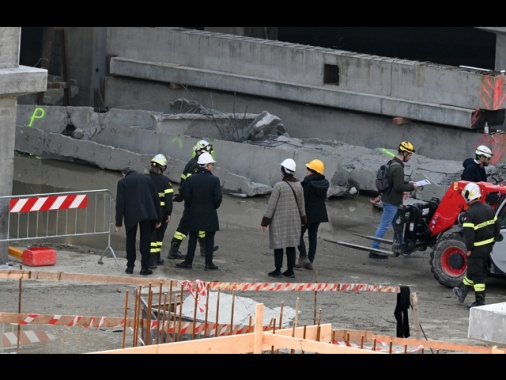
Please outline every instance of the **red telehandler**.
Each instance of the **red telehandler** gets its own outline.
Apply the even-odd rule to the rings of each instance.
[[[466,249],[462,233],[462,227],[458,221],[459,214],[468,207],[461,193],[468,181],[458,181],[452,183],[445,194],[441,199],[433,198],[429,201],[422,201],[400,206],[396,222],[402,225],[404,241],[401,245],[401,251],[400,255],[407,256],[416,251],[425,251],[430,248],[430,264],[433,275],[442,285],[451,288],[459,285],[465,274],[467,266]],[[485,182],[478,182],[482,193],[481,202],[487,202],[495,211],[501,226],[501,235],[506,234],[506,186]],[[493,250],[487,261],[487,275],[506,278],[506,240],[495,241]],[[342,245],[363,250],[373,251],[391,256],[399,256],[393,252],[342,242],[330,241]],[[379,239],[369,235],[355,234],[366,238],[392,244],[392,240],[384,239]]]

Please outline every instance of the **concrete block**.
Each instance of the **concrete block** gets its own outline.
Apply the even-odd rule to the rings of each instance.
[[[56,250],[45,247],[32,247],[23,251],[22,260],[23,265],[34,266],[53,266],[56,262]]]
[[[468,338],[476,339],[496,345],[506,347],[506,302],[498,303],[470,308]]]

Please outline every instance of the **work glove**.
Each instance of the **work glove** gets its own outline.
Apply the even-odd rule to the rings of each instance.
[[[174,202],[182,202],[183,200],[182,196],[180,195],[182,194],[174,194],[173,199]]]

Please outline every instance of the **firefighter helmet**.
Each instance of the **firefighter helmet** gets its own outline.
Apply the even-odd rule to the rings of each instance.
[[[320,174],[323,174],[324,172],[324,164],[321,160],[315,159],[306,164],[306,166],[307,168],[312,170]]]
[[[212,146],[208,141],[204,140],[201,140],[197,142],[197,143],[193,148],[195,152],[204,151],[211,152],[212,150]]]
[[[294,160],[289,158],[287,159],[285,159],[281,164],[281,166],[285,168],[285,169],[288,173],[293,174],[296,170],[296,164]]]
[[[479,185],[473,182],[471,182],[466,185],[462,191],[461,195],[462,195],[468,204],[472,202],[473,200],[481,198],[481,191]]]
[[[480,145],[476,150],[475,152],[476,156],[484,156],[488,158],[489,158],[493,155],[490,149],[487,147],[483,145]]]
[[[201,166],[205,166],[210,163],[214,163],[216,162],[213,158],[211,154],[207,152],[203,152],[198,158],[198,159],[197,163]]]
[[[154,164],[158,164],[159,166],[166,167],[167,165],[167,158],[162,154],[156,154],[151,160],[152,165]]]
[[[406,152],[411,154],[415,153],[415,149],[413,145],[413,144],[408,141],[402,141],[399,146],[398,149],[400,151]]]

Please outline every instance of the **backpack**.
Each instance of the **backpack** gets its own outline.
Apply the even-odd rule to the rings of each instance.
[[[379,193],[386,193],[391,191],[391,186],[389,179],[389,170],[391,165],[393,161],[389,160],[386,164],[381,165],[377,172],[375,181],[377,189],[378,189]]]

